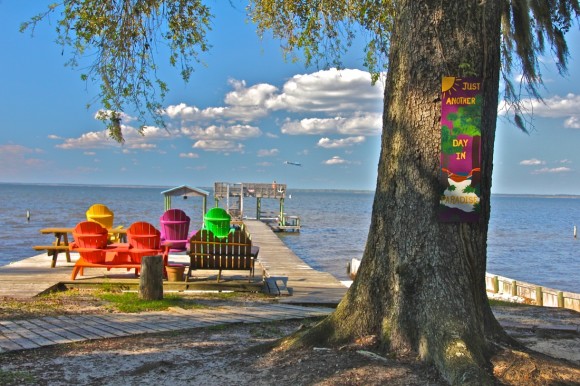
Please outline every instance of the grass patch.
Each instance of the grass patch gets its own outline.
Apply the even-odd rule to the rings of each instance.
[[[170,307],[178,307],[186,309],[205,308],[209,307],[200,304],[192,299],[184,298],[176,294],[165,294],[163,300],[146,300],[140,299],[138,293],[129,292],[121,293],[99,292],[94,295],[100,299],[106,301],[108,304],[104,307],[112,308],[121,312],[132,313],[151,311],[161,311],[166,310]]]
[[[13,385],[34,384],[38,384],[34,376],[26,372],[20,371],[8,371],[0,369],[0,385]]]

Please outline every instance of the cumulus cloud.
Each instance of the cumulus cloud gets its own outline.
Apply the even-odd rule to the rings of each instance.
[[[244,146],[243,144],[240,144],[233,141],[223,140],[200,140],[193,144],[194,149],[195,148],[201,149],[206,151],[227,152],[225,153],[234,152],[243,152]]]
[[[142,131],[143,135],[136,128],[122,124],[121,129],[125,140],[124,147],[127,149],[135,149],[150,150],[156,148],[155,144],[149,142],[163,138],[168,138],[172,135],[167,130],[152,126],[145,126]],[[64,149],[93,149],[113,147],[117,147],[121,145],[110,138],[106,129],[101,131],[91,131],[83,134],[79,137],[75,138],[66,138],[63,143],[56,145],[57,148]]]
[[[549,118],[566,118],[565,123],[565,127],[574,128],[580,128],[580,96],[573,93],[569,93],[564,96],[556,95],[550,98],[546,98],[541,101],[532,98],[524,99],[521,101],[525,111],[531,112],[535,116]],[[499,114],[507,112],[505,101],[499,104]]]
[[[359,114],[352,117],[318,118],[307,118],[296,121],[288,121],[283,124],[281,129],[282,133],[290,135],[315,135],[328,134],[351,135],[376,135],[380,134],[382,123],[382,119],[380,114]]]
[[[197,139],[218,140],[222,139],[233,140],[244,140],[257,137],[262,134],[261,130],[257,127],[248,125],[242,125],[222,126],[212,125],[206,128],[197,127],[183,128],[181,129],[181,133],[193,139]]]
[[[246,106],[244,107],[253,106],[265,106],[266,103],[273,98],[278,90],[275,86],[263,83],[252,86],[248,88],[246,86],[246,82],[231,79],[229,82],[233,87],[234,91],[229,92],[226,96],[224,100],[227,105],[234,106]]]
[[[296,75],[286,82],[281,93],[267,103],[268,108],[276,110],[285,110],[295,112],[323,112],[329,114],[343,114],[347,112],[371,111],[378,112],[382,111],[383,90],[379,84],[371,85],[371,78],[368,72],[355,69],[328,69],[309,74]]]
[[[225,106],[202,109],[182,103],[169,106],[165,109],[165,114],[171,119],[178,119],[184,122],[193,121],[200,123],[213,121],[224,122],[242,122],[247,123],[265,116],[272,111],[280,111],[290,113],[301,113],[349,116],[352,124],[360,125],[357,120],[371,119],[377,121],[373,115],[380,116],[382,109],[382,87],[378,84],[372,86],[369,72],[352,69],[341,70],[331,69],[309,74],[296,75],[286,82],[280,92],[278,88],[272,85],[263,83],[247,86],[244,80],[230,80],[233,91],[227,93],[224,99]]]
[[[361,143],[365,141],[365,136],[358,136],[356,137],[349,137],[341,139],[336,140],[332,140],[326,137],[320,139],[317,144],[318,147],[326,148],[330,149],[335,148],[340,148],[349,147]]]
[[[266,157],[275,156],[279,154],[279,150],[275,148],[271,149],[259,149],[257,153],[258,157]]]
[[[569,128],[576,129],[580,129],[580,117],[578,116],[572,116],[565,120],[564,125],[564,127]]]
[[[536,174],[553,173],[562,173],[571,172],[572,170],[571,168],[565,167],[549,168],[545,167],[547,168],[538,169],[533,171],[532,174]]]
[[[338,156],[335,156],[330,159],[323,162],[323,164],[328,165],[339,165],[351,163],[349,161],[345,160]]]
[[[533,166],[545,164],[545,161],[540,160],[533,158],[534,159],[524,160],[520,161],[520,165],[529,166]]]
[[[383,124],[381,118],[383,95],[383,87],[379,84],[372,86],[369,72],[352,69],[331,69],[308,74],[298,74],[289,79],[280,87],[265,83],[249,85],[243,80],[229,80],[231,91],[224,95],[223,104],[206,108],[180,103],[167,106],[163,111],[170,130],[151,126],[145,127],[142,134],[130,124],[136,118],[125,114],[121,114],[121,127],[125,142],[122,152],[155,149],[159,140],[187,137],[193,141],[198,148],[214,151],[225,146],[230,151],[242,151],[244,146],[238,143],[265,135],[269,138],[278,138],[277,134],[270,131],[263,132],[255,122],[269,115],[280,121],[280,133],[288,135],[348,136],[344,141],[321,142],[320,147],[342,147],[354,145],[352,137],[379,135]],[[50,137],[60,141],[57,147],[63,149],[93,149],[119,147],[117,143],[109,138],[107,130],[87,132],[76,138]],[[95,116],[110,116],[110,111],[100,110]]]

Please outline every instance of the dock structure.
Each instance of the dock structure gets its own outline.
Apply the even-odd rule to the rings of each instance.
[[[221,203],[219,202],[225,200],[225,208],[232,217],[239,220],[246,218],[244,211],[244,198],[256,198],[256,209],[255,218],[258,220],[264,220],[273,230],[278,232],[291,231],[300,231],[300,220],[298,216],[288,216],[284,211],[284,206],[287,190],[287,185],[278,183],[275,181],[271,183],[240,183],[214,182],[214,195],[216,207]],[[274,199],[279,200],[279,212],[275,217],[263,218],[262,209],[262,199]]]
[[[328,273],[316,270],[311,267],[290,250],[272,231],[267,225],[260,221],[254,220],[249,220],[244,222],[252,237],[252,241],[260,246],[259,262],[263,269],[267,283],[276,283],[281,295],[290,295],[281,297],[280,302],[302,304],[337,304],[347,291],[346,287],[333,276]]]
[[[262,272],[269,292],[280,296],[279,301],[284,303],[335,306],[346,292],[346,288],[330,274],[313,269],[297,256],[279,239],[269,226],[259,220],[246,220],[245,223],[252,237],[252,242],[260,247],[255,277],[252,283],[248,283],[247,275],[228,282],[214,283],[214,280],[201,280],[190,282],[164,282],[166,289],[183,290],[186,286],[190,289],[249,290],[259,290],[263,284],[259,277]],[[138,286],[139,280],[123,269],[113,268],[110,272],[103,269],[92,269],[87,271],[87,276],[71,282],[70,276],[73,267],[79,255],[71,252],[71,263],[60,259],[54,268],[50,268],[52,258],[45,253],[0,267],[0,295],[18,298],[29,298],[61,288],[67,288],[85,285],[89,286],[105,283],[117,283],[130,286]],[[173,255],[169,257],[170,263],[189,264],[189,255]],[[212,275],[214,271],[193,271],[199,277]]]

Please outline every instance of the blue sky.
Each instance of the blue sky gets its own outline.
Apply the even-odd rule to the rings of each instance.
[[[0,182],[178,186],[212,186],[215,181],[240,182],[267,182],[275,180],[292,188],[345,189],[374,189],[380,145],[382,85],[371,86],[369,76],[362,66],[363,50],[352,50],[345,59],[346,70],[340,71],[305,68],[303,64],[285,62],[277,41],[258,39],[253,25],[246,23],[241,0],[236,10],[226,1],[212,1],[216,16],[209,38],[212,49],[201,58],[208,66],[197,68],[187,85],[182,82],[177,72],[164,67],[161,77],[168,82],[171,90],[166,100],[168,130],[149,127],[144,138],[136,133],[137,123],[128,115],[124,122],[125,145],[120,145],[107,138],[102,123],[94,119],[99,106],[86,107],[97,95],[97,88],[80,80],[80,71],[63,66],[68,58],[55,43],[54,23],[43,23],[33,35],[18,32],[20,23],[44,9],[51,1],[0,0],[0,49],[3,54],[0,63]],[[497,193],[580,194],[580,77],[577,68],[580,61],[580,35],[576,28],[568,38],[572,56],[568,78],[561,79],[550,64],[549,58],[544,58],[545,105],[534,102],[535,127],[529,135],[523,134],[500,117],[498,123],[492,192]],[[285,161],[300,162],[302,167],[285,164]]]

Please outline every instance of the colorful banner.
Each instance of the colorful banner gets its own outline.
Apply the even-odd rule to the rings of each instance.
[[[445,77],[442,80],[441,151],[440,166],[441,164],[440,178],[442,185],[439,210],[439,220],[445,222],[474,222],[479,220],[480,208],[481,127],[482,103],[482,78],[467,78]]]

